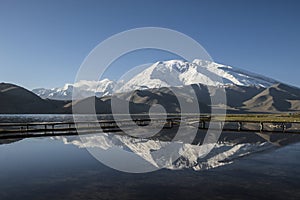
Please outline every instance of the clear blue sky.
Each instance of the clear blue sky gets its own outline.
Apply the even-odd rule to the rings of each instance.
[[[0,0],[0,82],[11,82],[32,89],[38,87],[55,87],[62,86],[67,82],[73,82],[77,71],[80,65],[89,52],[99,43],[114,34],[137,27],[154,26],[169,28],[182,32],[198,41],[209,53],[215,61],[259,73],[296,86],[300,86],[300,68],[299,64],[300,52],[300,1],[285,0],[281,1],[272,0],[268,1],[260,0],[223,0],[191,1],[162,0],[156,1],[136,0],[103,1],[79,0],[41,0],[37,1],[25,0]],[[173,58],[171,54],[162,54],[150,51],[129,57],[132,64],[141,64],[157,60]],[[118,77],[117,72],[123,71],[124,66],[130,61],[117,65],[115,72],[112,72],[112,77]]]

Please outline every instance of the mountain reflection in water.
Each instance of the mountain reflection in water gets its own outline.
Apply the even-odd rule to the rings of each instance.
[[[298,186],[300,178],[300,162],[299,158],[300,148],[300,143],[290,145],[235,159],[232,164],[207,170],[195,171],[190,169],[174,170],[162,169],[151,173],[135,174],[120,172],[107,167],[96,160],[83,148],[72,145],[66,145],[60,140],[55,140],[48,138],[40,139],[26,139],[12,143],[0,145],[0,192],[0,199],[99,199],[164,199],[168,198],[177,199],[229,199],[269,199],[297,199],[300,195],[300,190]],[[63,138],[69,142],[76,143],[74,138]]]
[[[81,148],[97,149],[98,158],[105,163],[115,166],[116,169],[120,169],[121,163],[126,163],[124,167],[126,172],[126,165],[133,165],[134,161],[136,167],[149,168],[149,170],[153,170],[161,168],[176,169],[191,168],[195,170],[200,170],[218,167],[232,162],[236,158],[247,155],[251,153],[262,151],[267,149],[274,148],[274,146],[267,142],[243,143],[238,144],[225,142],[216,144],[212,150],[208,155],[204,156],[202,152],[205,147],[213,144],[197,145],[187,144],[179,142],[168,142],[156,140],[151,140],[134,138],[127,136],[123,136],[106,133],[101,134],[85,135],[80,138],[76,136],[68,137],[55,137],[55,139],[62,140],[66,144],[72,144]],[[123,150],[129,153],[123,153],[120,151],[116,151],[116,149]],[[109,161],[114,159],[118,161],[115,164]],[[135,170],[139,173],[139,169],[131,169]],[[139,161],[135,161],[138,156]],[[140,160],[143,160],[143,164]]]
[[[208,155],[202,157],[201,150],[201,137],[196,138],[194,144],[186,144],[178,141],[174,142],[156,139],[148,140],[106,133],[86,135],[81,138],[74,136],[16,140],[0,140],[0,199],[31,199],[164,199],[269,199],[298,199],[300,195],[299,183],[300,179],[300,140],[297,134],[288,135],[284,134],[232,133],[221,133],[219,141]],[[105,166],[111,164],[125,166],[131,162],[135,162],[151,169],[164,168],[159,170],[147,173],[135,174],[121,172]],[[104,155],[102,163],[95,159],[85,148],[94,149]],[[116,149],[120,149],[124,154],[114,158]],[[172,154],[161,151],[168,145]],[[177,158],[173,163],[167,155]],[[107,163],[110,159],[117,162]]]

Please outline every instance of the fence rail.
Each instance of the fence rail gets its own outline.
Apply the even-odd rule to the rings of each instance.
[[[203,130],[212,129],[222,129],[223,131],[244,132],[271,132],[289,134],[300,134],[300,122],[293,122],[255,121],[217,121],[213,121],[208,118],[191,118],[187,117],[183,118],[174,117],[172,118],[162,119],[158,118],[152,119],[146,118],[130,120],[126,119],[117,121],[111,120],[88,121],[76,122],[51,122],[29,123],[0,123],[0,139],[16,138],[39,137],[53,136],[70,135],[84,134],[104,132],[117,132],[122,135],[122,130],[134,128],[137,126],[148,128],[155,127],[162,127],[165,129],[171,129],[180,125],[193,126]]]

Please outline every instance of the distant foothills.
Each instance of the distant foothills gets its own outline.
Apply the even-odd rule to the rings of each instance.
[[[295,112],[300,111],[300,89],[281,83],[277,83],[268,87],[228,85],[225,88],[227,99],[226,105],[216,105],[227,108],[227,113],[267,113],[290,112]],[[34,93],[26,89],[16,85],[8,83],[0,83],[0,114],[72,114],[72,106],[78,106],[95,101],[95,109],[98,114],[111,114],[111,96],[106,96],[100,97],[92,96],[74,101],[68,100],[43,99]],[[217,86],[209,86],[201,84],[191,84],[193,85],[179,87],[180,95],[175,96],[169,88],[165,87],[150,89],[138,90],[128,93],[120,93],[117,98],[120,97],[119,101],[128,101],[131,113],[147,113],[152,105],[159,104],[163,106],[168,113],[181,113],[178,101],[181,98],[187,102],[189,97],[185,93],[188,87],[192,87],[196,94],[200,109],[202,113],[210,113],[211,109],[210,93],[208,93],[208,88],[218,91],[221,88]],[[88,114],[88,111],[82,110],[82,114]],[[192,106],[188,112],[194,112]]]

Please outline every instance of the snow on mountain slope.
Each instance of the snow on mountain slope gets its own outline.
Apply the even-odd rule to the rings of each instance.
[[[174,60],[159,62],[155,63],[144,70],[134,75],[130,74],[130,78],[126,81],[122,80],[117,83],[113,81],[106,79],[99,81],[82,81],[72,84],[66,84],[63,88],[45,89],[36,89],[32,91],[43,98],[60,99],[72,99],[72,90],[75,89],[81,93],[83,97],[92,96],[96,94],[96,96],[103,96],[110,95],[114,92],[125,92],[132,91],[137,89],[158,88],[162,87],[179,86],[202,83],[201,84],[213,86],[233,85],[246,86],[254,85],[262,87],[268,87],[279,82],[269,78],[243,70],[212,62],[197,59],[192,62],[188,62],[180,60]]]
[[[78,92],[77,93],[82,95],[82,97],[94,96],[95,94],[98,96],[105,96],[110,95],[112,91],[115,86],[115,82],[107,79],[104,79],[100,81],[90,81],[82,80],[79,82],[72,84],[65,84],[65,86],[61,88],[46,89],[42,88],[34,89],[33,92],[40,96],[40,97],[45,98],[61,100],[68,100],[72,99],[72,93],[74,89]]]
[[[158,62],[152,65],[151,66],[135,76],[118,89],[118,92],[122,92],[134,90],[138,89],[153,88],[188,85],[200,83],[206,85],[214,86],[231,85],[247,86],[251,85],[255,85],[263,87],[268,87],[278,82],[277,81],[257,74],[248,72],[243,70],[233,68],[233,67],[215,63],[213,62],[200,60],[196,59],[191,63],[179,60],[173,60],[162,62]]]
[[[128,152],[128,158],[123,157],[122,159],[128,159],[128,161],[133,162],[133,158],[137,156],[143,160],[144,164],[136,163],[136,166],[142,166],[143,170],[153,170],[161,168],[174,169],[172,170],[178,169],[191,168],[197,171],[219,167],[231,163],[237,158],[256,152],[262,151],[273,147],[268,143],[246,143],[236,144],[224,143],[216,144],[212,150],[208,155],[203,157],[203,145],[201,146],[176,142],[166,142],[157,140],[153,140],[134,138],[126,136],[122,136],[113,134],[103,133],[104,134],[99,134],[83,136],[80,138],[77,136],[67,137],[61,136],[53,138],[54,139],[62,140],[66,144],[72,144],[80,148],[93,148],[94,152],[97,148],[100,154],[112,153],[119,149],[118,152],[123,151]],[[115,154],[109,154],[111,155],[107,161],[109,163],[113,160],[111,156]],[[119,161],[117,161],[116,165],[118,165]],[[119,169],[122,169],[121,164]],[[104,158],[104,164],[106,164]],[[148,169],[144,169],[147,167],[148,165]]]

